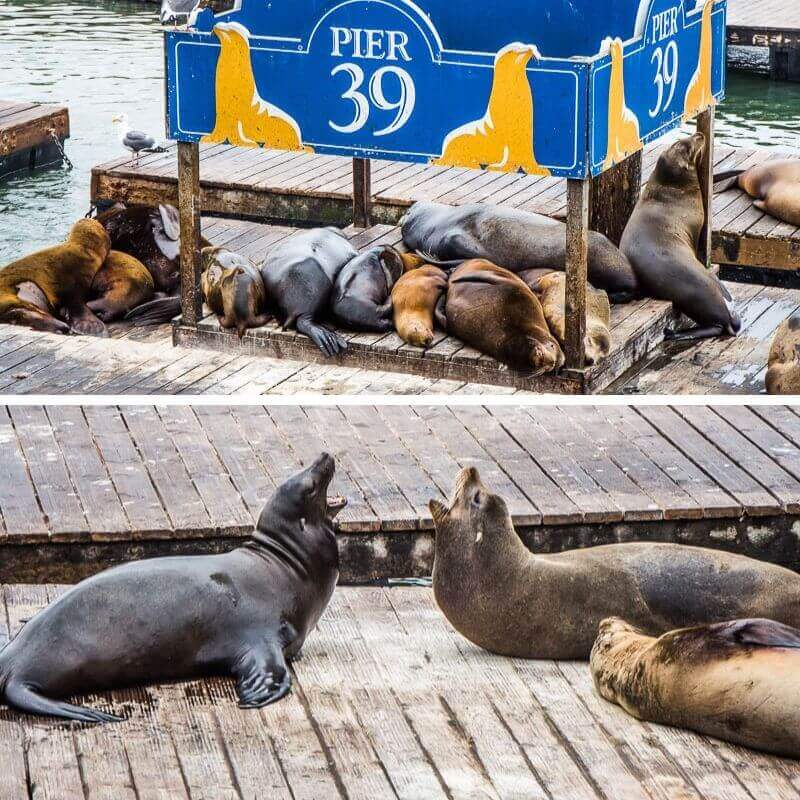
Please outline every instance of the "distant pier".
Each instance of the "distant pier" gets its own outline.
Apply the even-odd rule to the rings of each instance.
[[[66,106],[28,102],[0,100],[0,179],[28,170],[60,164],[63,159],[63,142],[70,136],[69,114]]]
[[[769,48],[769,67],[770,77],[776,80],[800,81],[800,4],[794,0],[728,0],[727,39],[729,45]]]

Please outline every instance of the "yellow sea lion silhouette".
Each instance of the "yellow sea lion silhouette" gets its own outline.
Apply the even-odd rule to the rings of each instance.
[[[541,58],[536,46],[517,42],[508,45],[499,51],[495,58],[492,86],[486,114],[482,118],[459,127],[445,137],[441,158],[432,160],[432,164],[504,171],[523,171],[528,174],[550,175],[550,171],[537,163],[534,153],[534,114],[532,93],[526,69],[531,58]]]
[[[216,70],[216,121],[213,131],[202,138],[203,142],[218,143],[227,142],[236,146],[263,146],[285,150],[312,150],[302,145],[300,128],[294,119],[280,109],[261,98],[254,79],[249,43],[249,31],[239,23],[217,23],[212,30],[220,41],[221,50]]]
[[[608,138],[607,153],[603,168],[607,169],[642,148],[638,119],[634,112],[626,106],[625,99],[623,59],[624,55],[624,45],[620,38],[608,39],[604,40],[603,45],[608,47],[611,58],[611,69],[609,93],[608,126]]]
[[[702,15],[698,66],[690,81],[685,99],[683,120],[690,119],[705,108],[716,102],[712,92],[712,47],[713,43],[712,14],[714,0],[705,0]]]

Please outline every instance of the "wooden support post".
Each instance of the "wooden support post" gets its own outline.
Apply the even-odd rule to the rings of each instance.
[[[698,259],[707,266],[711,264],[712,241],[712,211],[713,189],[714,149],[714,133],[715,109],[713,105],[698,115],[696,122],[697,130],[705,135],[706,145],[703,158],[698,168],[705,213],[705,220],[698,244]]]
[[[566,369],[582,370],[584,365],[584,342],[586,322],[586,294],[589,220],[590,178],[580,180],[570,179],[567,184],[566,263],[565,310],[565,345]]]
[[[589,225],[590,229],[602,233],[618,246],[628,220],[632,213],[640,194],[642,174],[642,151],[640,150],[592,179],[590,220]]]
[[[201,259],[200,253],[201,233],[199,168],[200,160],[198,143],[178,142],[178,193],[180,228],[181,311],[183,324],[196,327],[202,316],[202,297],[200,285]]]
[[[371,224],[371,164],[370,159],[354,158],[352,167],[353,173],[353,226],[361,228],[368,228]]]

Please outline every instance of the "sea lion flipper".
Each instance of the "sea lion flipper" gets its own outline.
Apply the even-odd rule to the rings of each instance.
[[[746,171],[742,169],[734,169],[713,175],[713,193],[715,194],[723,192],[738,185],[739,176]]]
[[[667,341],[690,341],[721,336],[725,332],[722,325],[717,324],[704,327],[695,327],[680,331],[676,331],[669,329],[665,329],[664,338]]]
[[[237,691],[240,708],[259,708],[278,701],[288,693],[291,687],[291,676],[288,670],[282,648],[276,642],[265,642],[246,653],[234,667],[234,674],[237,679]]]
[[[93,723],[123,721],[121,717],[96,710],[50,699],[38,694],[29,685],[12,680],[5,686],[4,699],[9,705],[20,711],[33,714],[48,715],[81,722]]]
[[[800,632],[796,629],[776,621],[763,618],[753,618],[724,623],[715,631],[717,635],[734,643],[758,647],[800,648]]]
[[[297,318],[295,327],[297,331],[309,337],[326,356],[331,357],[338,354],[347,348],[347,342],[334,332],[322,325],[315,323],[309,315],[302,315]]]

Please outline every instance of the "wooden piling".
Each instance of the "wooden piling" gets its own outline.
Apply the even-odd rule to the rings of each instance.
[[[584,341],[586,325],[586,294],[588,247],[590,179],[576,180],[570,179],[567,184],[566,261],[565,314],[565,343],[566,369],[582,370],[584,365]]]
[[[370,159],[354,158],[352,167],[353,173],[353,226],[360,228],[368,228],[371,224],[371,164]]]
[[[706,139],[706,145],[702,159],[698,169],[705,213],[704,227],[701,231],[698,247],[698,259],[707,266],[711,265],[712,242],[712,218],[714,155],[714,137],[715,107],[712,105],[698,115],[696,121],[697,131],[703,133]]]
[[[181,288],[181,311],[184,324],[196,326],[202,317],[202,298],[200,286],[201,259],[200,254],[201,229],[200,210],[199,145],[194,142],[178,142],[178,194],[180,226],[180,266]]]

